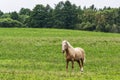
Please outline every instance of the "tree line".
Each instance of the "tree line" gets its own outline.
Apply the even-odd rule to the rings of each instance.
[[[64,2],[62,1],[55,5],[55,7],[53,8],[49,5],[43,6],[45,5],[40,4],[36,5],[33,9],[34,10],[31,10],[27,8],[21,8],[19,12],[13,11],[15,12],[3,13],[0,9],[0,27],[11,28],[11,27],[28,28],[52,28],[69,29],[73,29],[82,30],[93,31],[110,32],[120,33],[120,6],[119,8],[115,8],[105,7],[102,9],[98,9],[93,5],[87,8],[86,7],[82,8],[80,6],[76,6],[76,5],[71,3],[71,2],[67,0],[67,1]]]

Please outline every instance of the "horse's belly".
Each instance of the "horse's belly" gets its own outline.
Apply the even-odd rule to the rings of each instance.
[[[80,60],[80,57],[76,57],[75,60],[76,61]]]
[[[82,58],[80,54],[76,54],[74,60],[77,61],[78,61]]]

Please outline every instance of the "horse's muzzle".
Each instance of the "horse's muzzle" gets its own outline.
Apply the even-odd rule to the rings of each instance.
[[[65,51],[63,49],[62,51],[63,55]]]

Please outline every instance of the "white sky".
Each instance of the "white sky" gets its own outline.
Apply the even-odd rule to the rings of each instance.
[[[7,12],[18,11],[22,8],[26,8],[33,9],[34,8],[36,4],[41,4],[45,5],[48,4],[52,7],[54,7],[54,5],[61,1],[67,1],[65,0],[0,0],[0,10],[4,12]],[[72,4],[76,4],[78,7],[80,5],[82,7],[86,6],[87,7],[92,6],[90,5],[94,4],[96,8],[103,8],[105,6],[109,7],[108,6],[115,8],[116,6],[117,8],[120,7],[120,0],[69,0]]]

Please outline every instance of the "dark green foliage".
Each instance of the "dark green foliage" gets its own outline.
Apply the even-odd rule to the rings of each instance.
[[[16,20],[23,24],[24,24],[25,27],[38,28],[54,28],[71,29],[85,30],[92,31],[96,31],[109,32],[120,33],[120,8],[115,8],[105,7],[102,9],[96,9],[94,5],[91,5],[91,6],[87,8],[86,5],[83,9],[79,6],[75,6],[77,5],[73,4],[68,0],[66,1],[60,1],[57,5],[56,3],[55,8],[51,8],[50,5],[47,5],[45,6],[41,4],[36,5],[33,9],[34,10],[31,10],[27,8],[20,8],[22,9],[18,12],[20,13],[14,12],[16,11],[9,13],[2,13],[4,12],[0,11],[0,19],[9,18]]]
[[[13,27],[23,27],[23,24],[16,20],[13,20],[9,18],[3,18],[5,19],[0,19],[0,27],[10,28]]]
[[[25,25],[26,25],[27,19],[30,17],[27,15],[20,15],[19,17],[19,21]]]
[[[21,8],[21,10],[19,12],[20,15],[26,15],[30,16],[31,12],[31,10],[27,8]]]
[[[0,9],[0,17],[4,14]]]
[[[74,29],[75,25],[77,22],[77,13],[76,9],[77,7],[76,6],[71,4],[69,1],[66,1],[64,5],[63,11],[64,13],[63,12],[64,16],[64,24],[65,28],[70,29]]]
[[[51,26],[52,22],[51,24],[52,18],[51,19],[52,15],[52,13],[51,15],[52,11],[52,10],[50,6],[48,4],[45,8],[43,5],[36,5],[36,7],[34,8],[28,21],[28,26],[31,27],[37,28],[44,27],[51,27],[52,25]]]
[[[15,20],[19,20],[19,16],[17,12],[13,12],[10,14],[11,18],[11,19]]]
[[[9,13],[4,13],[0,18],[11,18]]]
[[[59,2],[55,7],[54,12],[54,17],[53,15],[54,19],[54,27],[59,28],[64,28],[64,20],[63,22],[64,18],[63,11],[64,3],[63,2]]]
[[[62,2],[60,2],[56,5],[54,13],[55,13],[55,26],[59,27],[60,28],[73,29],[74,29],[77,22],[78,22],[78,18],[77,15],[78,17],[77,6],[76,5],[72,5],[69,1],[66,1],[65,3],[61,1]]]

